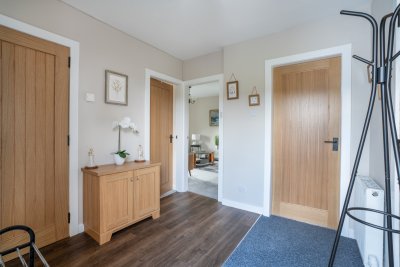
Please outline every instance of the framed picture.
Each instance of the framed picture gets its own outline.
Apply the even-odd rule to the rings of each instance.
[[[259,94],[255,94],[253,95],[249,95],[249,106],[255,106],[260,105],[260,98]]]
[[[126,75],[115,72],[114,71],[106,70],[105,73],[105,103],[123,105],[128,105],[128,76]]]
[[[210,110],[209,113],[209,125],[212,126],[219,126],[219,109],[213,109],[215,110]]]
[[[227,98],[228,100],[237,99],[239,98],[239,92],[238,81],[234,81],[230,82],[227,82]]]

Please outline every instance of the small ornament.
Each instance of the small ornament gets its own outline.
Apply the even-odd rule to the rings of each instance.
[[[145,162],[143,149],[141,145],[139,145],[138,148],[138,158],[134,161],[137,162]]]
[[[88,154],[89,159],[88,161],[88,165],[84,168],[89,169],[96,169],[97,167],[97,165],[95,165],[94,158],[94,152],[93,148],[90,148]]]

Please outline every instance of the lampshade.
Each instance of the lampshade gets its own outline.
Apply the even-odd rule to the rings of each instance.
[[[192,134],[192,140],[195,141],[199,141],[200,139],[200,134]]]

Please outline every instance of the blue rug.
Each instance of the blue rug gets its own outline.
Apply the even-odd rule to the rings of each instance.
[[[257,222],[224,264],[225,267],[238,266],[247,266],[302,267],[327,267],[331,250],[335,235],[335,231],[330,229],[319,227],[275,216],[267,217],[262,216]],[[334,266],[346,267],[363,266],[362,260],[355,240],[342,237],[339,244]]]

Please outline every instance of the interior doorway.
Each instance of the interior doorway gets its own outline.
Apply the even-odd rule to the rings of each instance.
[[[194,169],[202,170],[206,169],[211,170],[215,173],[209,175],[217,175],[217,182],[213,182],[217,185],[217,198],[219,202],[223,202],[223,172],[224,168],[223,161],[223,108],[224,84],[224,78],[223,74],[219,74],[187,81],[184,82],[185,100],[184,106],[185,116],[184,122],[185,126],[184,133],[185,131],[186,140],[184,148],[185,158],[185,180],[184,184],[185,191],[190,190],[189,185],[189,177],[191,177]],[[216,141],[215,127],[214,130],[214,135],[210,137],[204,137],[192,127],[192,131],[189,130],[191,122],[190,116],[190,108],[194,107],[196,103],[191,104],[190,102],[197,101],[196,96],[196,86],[203,86],[210,85],[212,84],[218,88],[218,105],[214,104],[215,108],[208,108],[204,111],[200,113],[205,121],[207,127],[210,127],[210,110],[214,110],[211,113],[213,121],[215,119],[216,113],[216,109],[218,109],[218,136]],[[196,155],[195,151],[199,150],[203,150],[203,147],[208,151],[200,151],[206,154]],[[202,141],[205,141],[204,146],[197,147]],[[198,163],[200,168],[195,168]],[[194,143],[195,147],[191,147]],[[196,170],[194,172],[196,175]],[[213,197],[215,198],[215,193]]]
[[[218,185],[219,145],[219,85],[218,80],[200,84],[190,85],[188,89],[189,97],[188,101],[189,107],[189,141],[188,168],[188,190],[192,192],[218,200]]]
[[[277,67],[273,70],[273,150],[272,166],[273,190],[272,212],[277,215],[332,228],[337,226],[339,213],[340,173],[340,125],[341,57],[336,57]]]

